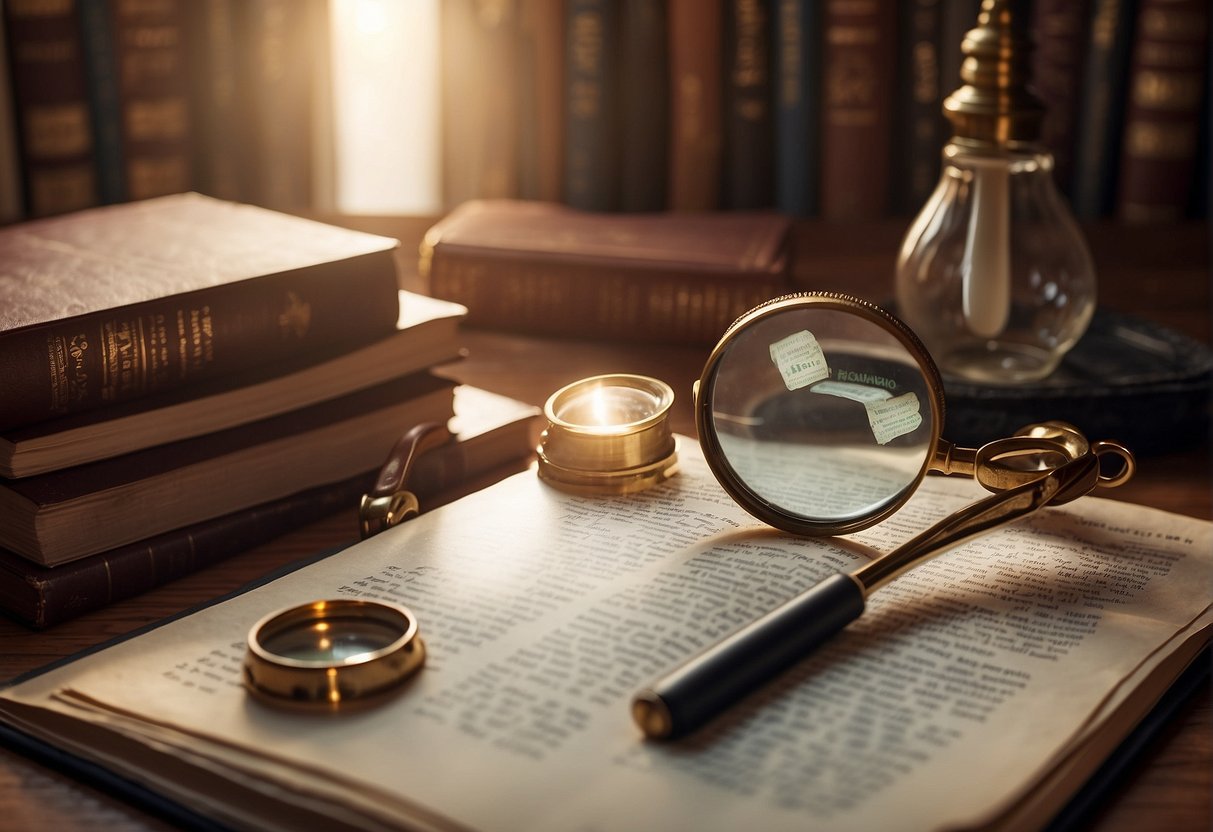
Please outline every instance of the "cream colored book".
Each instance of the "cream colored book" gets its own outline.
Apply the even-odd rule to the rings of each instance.
[[[982,494],[973,481],[928,478],[905,508],[885,523],[843,540],[798,539],[760,525],[723,494],[692,441],[681,440],[681,472],[656,489],[628,497],[594,498],[563,495],[525,471],[263,587],[9,688],[0,695],[0,714],[8,724],[234,826],[263,829],[322,828],[481,830],[725,830],[1038,828],[1056,813],[1209,641],[1213,523],[1088,496],[965,544],[910,572],[872,595],[865,615],[814,654],[691,737],[668,745],[646,741],[630,720],[631,694],[709,644],[834,571],[852,569]],[[384,703],[322,718],[265,705],[245,691],[240,670],[248,627],[273,610],[324,597],[390,599],[414,610],[429,652],[426,666]]]

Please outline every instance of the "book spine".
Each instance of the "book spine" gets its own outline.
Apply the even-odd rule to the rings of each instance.
[[[1193,188],[1209,45],[1209,6],[1205,0],[1143,0],[1138,16],[1125,115],[1117,212],[1120,219],[1132,222],[1162,222],[1178,220],[1185,214]]]
[[[190,190],[192,183],[191,134],[186,44],[182,0],[160,0],[154,4],[111,1],[111,19],[120,97],[120,119],[122,127],[122,157],[126,198],[137,200]]]
[[[2,5],[6,26],[24,191],[25,213],[31,217],[50,216],[96,205],[99,200],[79,22],[73,0],[12,0]]]
[[[703,211],[721,208],[723,158],[723,89],[722,85],[723,7],[720,0],[669,0],[670,130],[668,208],[678,211]]]
[[[667,85],[668,65],[667,6],[665,0],[627,0],[620,6],[619,62],[620,170],[620,208],[625,211],[662,211],[666,205],[668,129],[669,110]]]
[[[565,202],[575,208],[591,211],[612,211],[619,206],[617,141],[616,70],[618,41],[616,7],[610,0],[568,0],[566,36],[566,147]]]
[[[13,101],[8,42],[4,15],[0,13],[0,225],[18,221],[24,217],[21,192],[22,174],[18,157],[16,116]]]
[[[939,177],[941,153],[944,140],[945,124],[941,108],[943,88],[940,72],[939,37],[942,18],[939,0],[904,0],[900,8],[898,61],[900,66],[895,135],[898,148],[894,178],[893,208],[900,214],[914,214],[921,208],[936,186]]]
[[[109,0],[76,0],[80,24],[85,81],[88,92],[91,123],[95,150],[98,197],[101,204],[111,204],[125,201],[127,197],[122,173],[124,169],[121,109],[119,93],[118,67],[115,55]]]
[[[343,511],[350,512],[350,543],[357,530],[351,510],[374,484],[378,471],[370,471],[343,481],[317,487],[246,510],[196,524],[55,567],[43,567],[11,552],[0,550],[0,608],[23,623],[41,629],[150,590],[244,552],[318,519]],[[486,479],[495,481],[525,468],[531,450],[529,421],[517,421],[490,443],[473,439],[470,443],[454,443],[426,454],[419,459],[408,484],[425,512],[437,507],[471,487],[483,487]]]
[[[887,215],[890,203],[891,113],[893,103],[896,7],[895,0],[873,0],[859,4],[845,0],[826,0],[824,23],[824,85],[822,127],[822,215],[831,220],[873,219]]]
[[[1074,181],[1071,191],[1074,212],[1081,220],[1104,216],[1111,212],[1116,189],[1124,98],[1135,5],[1134,0],[1094,0],[1091,20],[1075,151]]]
[[[565,15],[564,0],[521,0],[519,11],[519,47],[517,51],[519,86],[518,100],[519,150],[519,197],[558,203],[563,197],[564,139],[564,75]]]
[[[309,68],[317,49],[328,49],[327,39],[321,37],[327,6],[322,0],[245,0],[235,5],[238,59],[242,61],[243,114],[251,128],[251,152],[244,175],[249,177],[248,199],[258,205],[283,210],[306,210],[313,206],[312,156],[314,144],[313,76]]]
[[[1069,194],[1072,188],[1078,113],[1084,63],[1089,36],[1089,3],[1082,0],[1036,0],[1032,25],[1037,46],[1032,61],[1033,87],[1047,110],[1042,125],[1041,140],[1054,156],[1054,179],[1063,192]]]
[[[441,4],[441,79],[443,155],[443,201],[449,208],[476,198],[501,198],[517,196],[519,185],[517,87],[502,80],[517,78],[518,7],[512,0],[489,4],[471,0],[444,0]]]
[[[820,10],[818,0],[777,0],[772,22],[772,40],[774,52],[773,87],[775,130],[775,204],[780,211],[791,216],[803,217],[815,214],[818,208],[820,65]]]
[[[307,355],[319,360],[336,350],[393,332],[397,316],[395,267],[390,251],[334,263],[330,267],[284,273],[10,332],[0,337],[0,374],[5,382],[0,401],[0,428],[10,428],[178,388],[241,369]]]
[[[771,9],[767,0],[729,0],[725,29],[727,126],[728,130],[725,170],[725,205],[732,209],[750,210],[768,208],[774,204],[773,157],[773,135],[770,27]]]
[[[731,322],[751,308],[788,290],[784,275],[688,274],[673,270],[627,268],[576,263],[499,258],[449,251],[438,245],[434,250],[429,269],[430,289],[433,294],[468,306],[467,324],[545,335],[616,339],[624,335],[633,341],[713,345]]]
[[[355,505],[373,482],[373,472],[331,486],[322,486],[245,511],[206,521],[55,567],[40,567],[15,554],[0,549],[0,576],[10,572],[0,593],[0,608],[31,627],[42,629],[155,588],[271,540],[309,522]]]
[[[247,200],[241,162],[249,153],[248,121],[243,116],[238,91],[241,85],[236,52],[235,17],[230,0],[193,0],[185,6],[190,72],[189,84],[192,133],[193,175],[196,190],[218,198],[236,201]]]

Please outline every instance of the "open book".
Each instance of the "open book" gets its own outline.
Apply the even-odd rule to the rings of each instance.
[[[692,442],[681,441],[682,472],[651,492],[616,498],[574,497],[548,488],[531,472],[522,473],[253,591],[8,688],[0,698],[3,721],[225,822],[268,829],[323,823],[328,827],[501,830],[1037,828],[1056,812],[1209,641],[1213,524],[1087,496],[944,554],[873,594],[866,614],[821,650],[692,737],[670,745],[645,742],[629,718],[630,695],[686,657],[835,570],[851,568],[981,495],[972,481],[928,478],[908,505],[889,521],[844,540],[801,540],[762,526],[726,498]],[[385,703],[323,717],[276,709],[250,697],[241,684],[240,665],[249,626],[273,610],[320,597],[370,597],[401,601],[417,614],[428,651],[427,665]]]

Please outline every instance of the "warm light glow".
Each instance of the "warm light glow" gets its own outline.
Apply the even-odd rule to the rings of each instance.
[[[595,425],[610,426],[616,424],[618,420],[617,410],[612,404],[603,388],[599,387],[594,390],[591,395],[591,412]]]
[[[354,214],[407,213],[435,213],[441,209],[441,167],[438,65],[440,33],[440,0],[335,0],[329,5],[332,34],[334,141],[337,210]]]

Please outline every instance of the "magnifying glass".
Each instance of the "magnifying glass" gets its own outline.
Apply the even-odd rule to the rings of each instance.
[[[752,515],[775,527],[800,535],[836,535],[856,532],[881,521],[903,506],[929,471],[972,476],[993,495],[941,521],[902,546],[850,573],[834,575],[694,659],[633,698],[633,717],[648,737],[667,738],[687,733],[801,657],[862,613],[868,594],[929,557],[974,536],[1038,510],[1129,479],[1136,465],[1130,451],[1113,442],[1089,442],[1073,425],[1048,421],[977,449],[959,448],[941,437],[946,409],[941,376],[925,347],[908,327],[883,309],[851,296],[828,293],[808,293],[777,298],[750,311],[728,329],[710,356],[695,389],[695,417],[706,461],[725,490]]]

